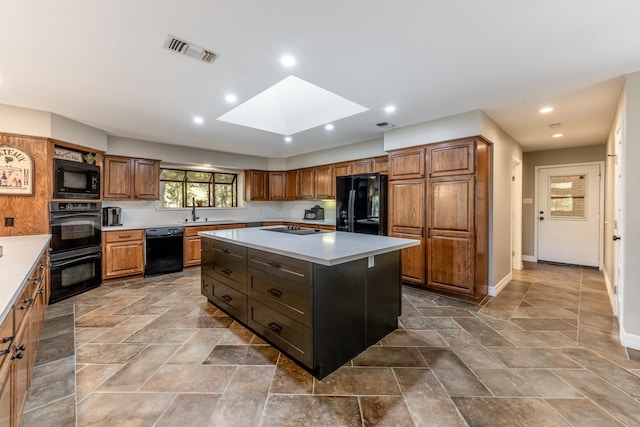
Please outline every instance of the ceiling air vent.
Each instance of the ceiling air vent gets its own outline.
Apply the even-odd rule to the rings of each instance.
[[[201,47],[180,39],[170,34],[169,34],[163,46],[167,49],[186,55],[206,63],[213,63],[217,58],[217,54],[209,50],[207,50]]]
[[[396,125],[386,122],[380,122],[375,125],[381,128],[386,130],[391,129]]]

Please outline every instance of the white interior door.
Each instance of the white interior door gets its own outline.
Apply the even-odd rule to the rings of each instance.
[[[538,260],[599,267],[600,245],[600,164],[586,164],[574,166],[546,168],[538,168],[537,228],[538,232]]]

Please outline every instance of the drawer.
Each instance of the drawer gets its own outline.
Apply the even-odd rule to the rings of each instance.
[[[207,297],[207,299],[211,300],[213,296],[213,284],[214,280],[210,277],[207,275],[201,275],[201,294],[206,297]]]
[[[311,280],[312,264],[306,261],[253,249],[248,249],[248,265],[252,268],[286,279],[290,281],[306,285],[311,286]]]
[[[214,257],[214,261],[224,264],[232,264],[236,263],[245,264],[247,257],[247,248],[242,246],[228,243],[213,239],[208,239],[210,243],[210,250]]]
[[[17,332],[20,327],[23,320],[28,310],[30,309],[34,302],[32,288],[31,286],[27,285],[22,291],[20,297],[16,301],[14,308],[14,332]]]
[[[143,240],[144,235],[144,231],[141,229],[134,230],[127,230],[104,232],[103,235],[104,237],[103,242],[106,243],[135,240]]]
[[[311,328],[305,326],[276,311],[256,300],[251,300],[250,315],[250,327],[275,345],[279,347],[288,354],[308,367],[313,369],[312,346],[312,335]]]
[[[219,307],[234,317],[241,322],[245,324],[247,323],[247,296],[240,292],[215,280],[212,280],[213,290],[213,296],[212,301]]]
[[[226,285],[234,288],[240,292],[247,294],[247,270],[245,265],[235,263],[223,264],[214,260],[210,271],[213,278],[225,284]]]
[[[280,278],[255,269],[249,269],[249,280],[250,294],[252,299],[256,299],[292,319],[307,326],[312,326],[311,305],[311,288],[307,286]]]

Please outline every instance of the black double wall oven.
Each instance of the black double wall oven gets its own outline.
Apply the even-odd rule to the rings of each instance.
[[[101,226],[102,220],[101,203],[97,202],[73,201],[57,201],[50,203],[51,255],[51,292],[50,303],[54,303],[78,294],[101,285],[102,277]]]

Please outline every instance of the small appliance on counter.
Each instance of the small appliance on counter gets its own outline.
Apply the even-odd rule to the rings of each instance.
[[[303,220],[324,220],[324,210],[321,206],[317,205],[316,205],[310,209],[306,209],[305,212]]]
[[[121,207],[106,207],[102,209],[102,226],[121,226],[122,224]]]

